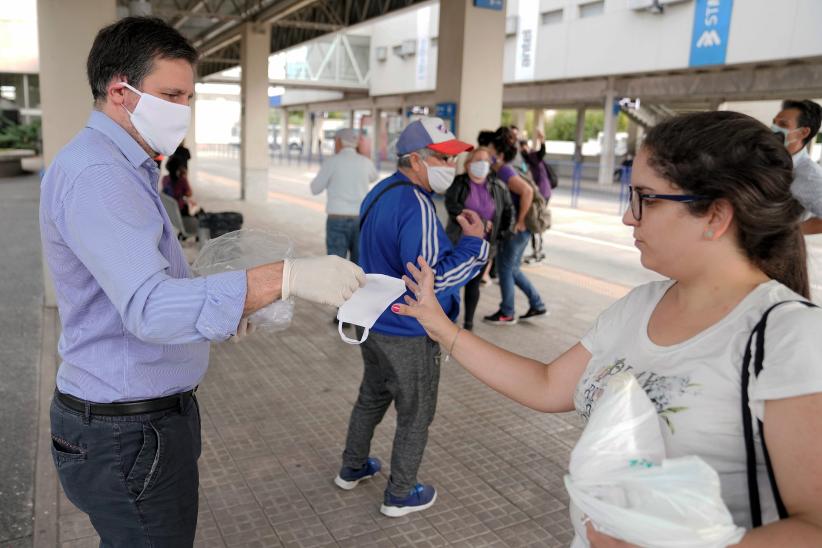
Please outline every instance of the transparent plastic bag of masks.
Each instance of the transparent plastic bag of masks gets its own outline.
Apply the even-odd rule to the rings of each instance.
[[[613,376],[608,382],[591,415],[589,421],[572,453],[565,484],[571,500],[570,507],[571,521],[576,533],[572,548],[588,547],[584,520],[587,515],[601,532],[640,546],[661,548],[688,547],[722,547],[738,542],[745,531],[733,524],[731,515],[721,497],[719,477],[711,467],[697,456],[665,460],[665,445],[655,407],[631,373],[624,372]]]
[[[192,265],[192,269],[197,277],[235,270],[244,270],[264,264],[294,257],[294,243],[287,235],[270,233],[259,229],[243,229],[231,232],[207,242]],[[278,300],[252,314],[248,319],[257,329],[272,332],[286,329],[292,321],[294,308],[294,299]]]

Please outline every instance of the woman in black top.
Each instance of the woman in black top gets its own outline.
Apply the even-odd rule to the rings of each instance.
[[[456,243],[463,234],[456,220],[457,216],[466,208],[478,212],[486,227],[486,240],[490,243],[489,261],[493,258],[497,242],[508,237],[514,220],[513,207],[509,191],[497,178],[491,168],[491,156],[488,149],[480,147],[473,151],[465,162],[466,172],[456,177],[445,196],[445,202],[449,217],[446,232],[452,242]],[[473,318],[479,298],[481,275],[477,275],[465,285],[464,301],[465,308],[463,328],[470,331],[473,327]]]

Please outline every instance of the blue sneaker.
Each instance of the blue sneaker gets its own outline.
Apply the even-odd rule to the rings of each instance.
[[[408,496],[404,498],[399,498],[392,495],[386,490],[384,494],[384,502],[380,509],[381,514],[391,517],[400,517],[415,512],[427,509],[433,505],[437,495],[436,490],[432,485],[418,484],[410,491]]]
[[[345,490],[350,490],[356,487],[360,481],[370,478],[379,473],[381,469],[381,463],[377,458],[369,457],[365,466],[359,469],[354,469],[343,466],[334,481],[337,486]]]

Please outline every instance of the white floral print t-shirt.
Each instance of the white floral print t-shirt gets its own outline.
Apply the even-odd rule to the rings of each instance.
[[[657,304],[674,282],[669,280],[651,283],[637,287],[602,313],[581,342],[592,357],[576,388],[574,399],[576,411],[587,420],[607,377],[622,371],[632,372],[657,408],[669,458],[691,455],[700,456],[719,473],[723,498],[739,526],[751,528],[747,488],[744,441],[741,408],[741,367],[746,343],[752,329],[771,305],[781,301],[802,299],[779,282],[771,281],[759,285],[719,322],[686,341],[666,347],[655,345],[647,335],[648,321]],[[764,401],[822,392],[822,310],[795,303],[781,305],[769,315],[765,336],[765,357],[763,369],[758,379],[751,378],[749,386],[750,406],[755,417],[764,420]],[[764,524],[778,518],[762,454],[758,454],[757,461]],[[757,452],[760,448],[759,433],[755,428]]]

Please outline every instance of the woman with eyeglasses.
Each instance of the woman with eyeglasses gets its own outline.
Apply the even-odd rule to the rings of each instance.
[[[675,117],[651,128],[636,158],[632,176],[631,203],[622,220],[632,231],[644,265],[669,279],[637,287],[605,311],[578,343],[547,365],[504,350],[458,328],[442,313],[432,292],[433,274],[422,260],[419,269],[408,264],[414,279],[406,282],[420,297],[396,308],[395,313],[416,317],[431,337],[445,347],[471,374],[501,393],[529,407],[546,412],[575,411],[586,419],[595,407],[600,389],[611,375],[625,370],[633,373],[657,408],[669,458],[697,454],[719,473],[722,496],[737,524],[748,530],[738,546],[822,546],[822,311],[795,301],[808,301],[809,289],[804,240],[798,227],[802,208],[791,196],[792,164],[790,156],[768,128],[746,115],[730,112],[703,112]],[[778,303],[761,327],[764,355],[745,355],[751,333],[769,309]],[[627,546],[626,542],[603,535],[589,522],[587,533],[593,547]],[[763,431],[770,467],[759,448]]]

